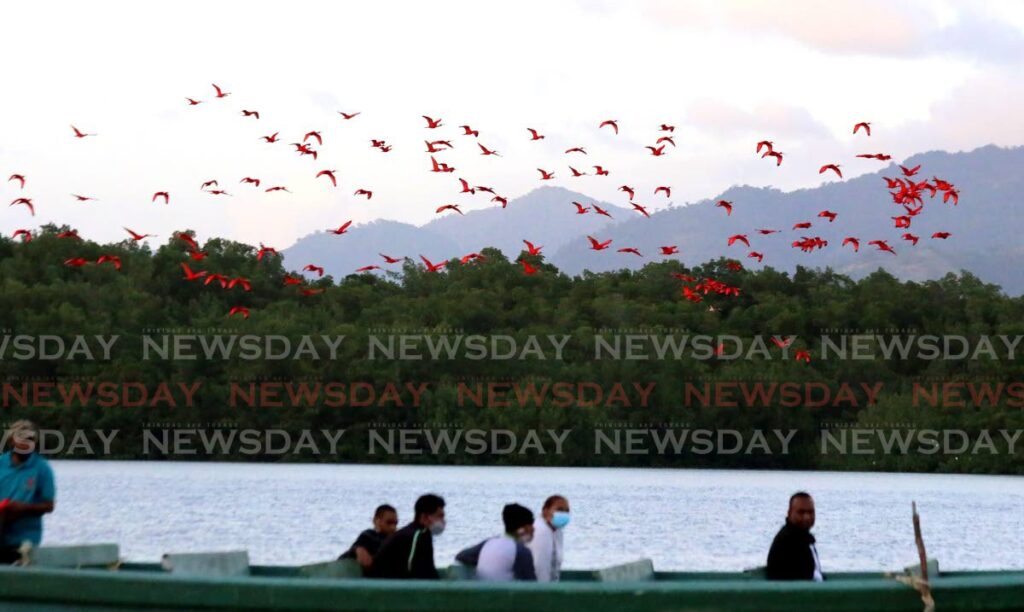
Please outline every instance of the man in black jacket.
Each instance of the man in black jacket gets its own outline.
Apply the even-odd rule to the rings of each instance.
[[[445,527],[445,502],[441,497],[431,494],[420,496],[415,505],[413,521],[390,536],[382,545],[374,557],[373,562],[367,573],[369,577],[380,578],[411,579],[438,579],[439,575],[435,566],[432,541],[433,537],[441,534]]]
[[[806,580],[823,581],[824,577],[815,546],[815,537],[809,532],[815,523],[815,511],[813,499],[807,492],[798,492],[791,496],[789,508],[785,524],[774,538],[768,555],[766,575],[769,580]]]

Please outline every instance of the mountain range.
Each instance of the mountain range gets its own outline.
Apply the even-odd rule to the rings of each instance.
[[[595,200],[561,187],[541,187],[509,202],[508,206],[448,215],[419,226],[393,221],[377,221],[351,228],[343,237],[322,231],[302,238],[283,252],[286,266],[296,269],[313,262],[335,277],[351,274],[359,266],[384,263],[376,253],[417,258],[421,254],[434,261],[457,257],[490,246],[514,260],[524,248],[523,238],[543,248],[544,259],[568,274],[639,268],[648,262],[662,260],[658,246],[677,245],[680,253],[672,256],[691,266],[724,256],[735,259],[751,269],[767,266],[791,272],[796,266],[827,267],[857,279],[881,267],[904,280],[927,280],[964,269],[1014,295],[1024,294],[1024,207],[1024,147],[1002,148],[990,145],[967,152],[936,151],[918,154],[902,162],[907,167],[922,165],[914,180],[940,178],[956,185],[960,204],[925,197],[923,213],[914,217],[909,231],[921,238],[916,246],[900,237],[908,229],[895,229],[892,217],[906,213],[893,202],[883,178],[903,176],[897,164],[885,163],[878,171],[805,189],[786,192],[768,187],[735,186],[710,199],[658,209],[647,218],[628,207],[596,202],[613,217],[577,213],[573,200],[589,207]],[[818,236],[828,241],[827,247],[807,253],[790,245],[803,236]],[[591,250],[587,235],[612,242],[610,249],[598,252]],[[898,253],[894,256],[866,244],[873,239],[885,239]],[[745,233],[752,245],[727,245],[728,236]],[[840,244],[847,235],[861,239],[859,252]],[[733,203],[732,215],[714,204],[721,199]],[[838,214],[832,223],[816,215],[826,209]],[[637,247],[644,257],[615,251],[622,247]],[[792,230],[794,223],[811,221],[811,229]],[[750,250],[764,253],[763,263],[747,256]],[[952,234],[947,240],[930,238],[939,230]],[[759,235],[758,228],[779,229],[779,234]],[[637,200],[647,205],[658,201],[649,195]]]

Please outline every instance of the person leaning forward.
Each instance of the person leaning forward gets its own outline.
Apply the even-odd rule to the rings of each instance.
[[[366,574],[370,577],[377,578],[408,579],[440,579],[434,561],[433,538],[440,535],[445,527],[445,502],[440,496],[428,494],[420,497],[415,504],[413,521],[397,531],[382,544]]]

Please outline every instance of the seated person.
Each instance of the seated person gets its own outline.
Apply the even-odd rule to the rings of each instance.
[[[786,522],[774,538],[767,559],[766,577],[770,580],[805,580],[824,581],[824,576],[815,546],[815,537],[809,532],[815,523],[815,511],[813,499],[808,493],[798,492],[791,496]]]
[[[37,446],[38,430],[35,424],[26,420],[19,420],[11,425],[5,436],[10,445],[9,450],[0,456],[0,544],[0,564],[11,564],[21,560],[21,549],[26,544],[36,548],[40,544],[43,531],[42,516],[54,510],[55,494],[55,483],[53,473],[48,461],[39,454]]]
[[[384,541],[374,558],[372,564],[364,574],[370,577],[400,579],[431,579],[436,580],[440,578],[434,562],[433,538],[440,535],[445,529],[445,501],[437,495],[425,494],[417,500],[414,507],[414,520],[410,523],[397,531]]]
[[[455,558],[462,564],[476,567],[476,575],[478,579],[488,581],[537,581],[532,554],[527,545],[533,538],[534,528],[534,515],[529,509],[517,504],[507,504],[503,510],[502,517],[505,529],[505,535],[490,538],[473,547],[463,550]]]
[[[362,532],[348,550],[339,556],[339,560],[346,559],[356,559],[364,571],[372,564],[373,557],[378,551],[382,543],[396,531],[398,522],[397,511],[391,505],[383,504],[376,508],[373,518],[373,529],[368,529]]]

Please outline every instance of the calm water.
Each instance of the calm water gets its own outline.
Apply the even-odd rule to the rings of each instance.
[[[948,569],[1024,568],[1024,477],[802,472],[540,468],[377,466],[53,461],[58,487],[57,511],[46,520],[44,543],[119,542],[127,560],[156,560],[165,552],[247,549],[254,564],[292,564],[334,559],[369,524],[373,508],[384,501],[396,505],[405,524],[418,493],[431,491],[447,499],[448,529],[436,542],[437,564],[447,566],[457,551],[501,530],[500,513],[503,504],[513,500],[537,509],[546,496],[557,491],[570,499],[574,518],[566,533],[566,567],[598,567],[649,556],[658,569],[738,570],[763,564],[772,537],[782,524],[789,493],[803,488],[815,495],[819,519],[814,530],[823,565],[827,570],[900,568],[916,560],[910,513],[911,499],[918,502],[928,553]]]

